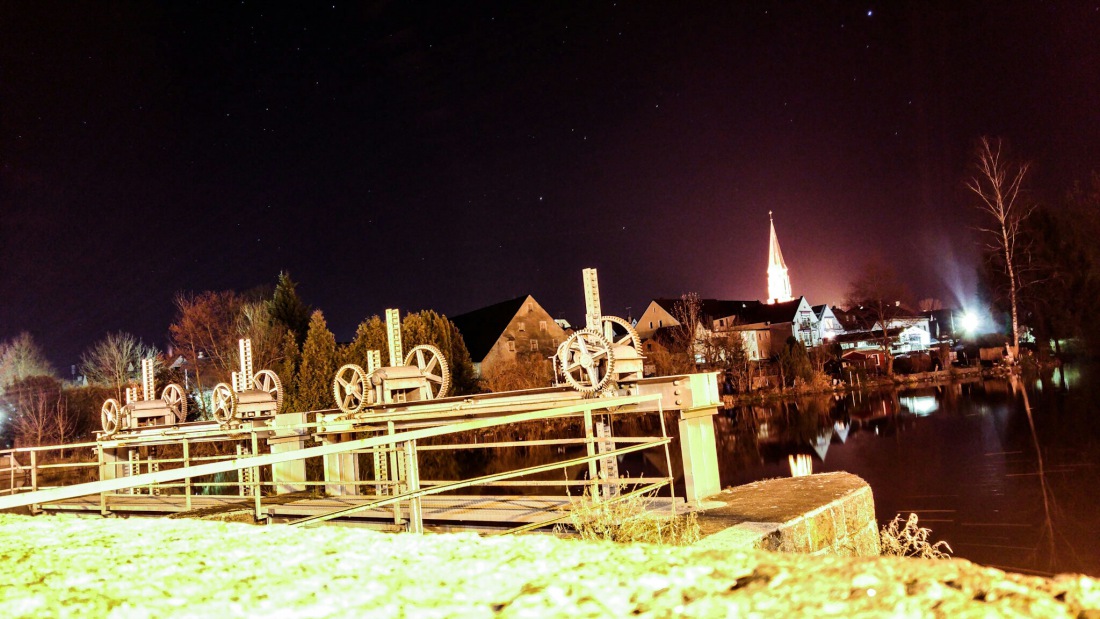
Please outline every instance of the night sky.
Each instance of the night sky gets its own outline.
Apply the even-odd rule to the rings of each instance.
[[[884,3],[385,2],[274,7],[263,3],[58,3],[0,3],[0,340],[29,329],[63,371],[107,331],[126,330],[163,347],[176,291],[270,286],[283,268],[291,272],[305,301],[322,309],[338,339],[349,339],[358,321],[387,307],[435,309],[453,315],[530,292],[556,317],[583,319],[582,267],[598,267],[605,313],[639,315],[650,298],[696,291],[707,298],[765,298],[768,210],[774,218],[794,290],[814,303],[838,303],[865,257],[876,253],[892,261],[918,297],[937,297],[952,306],[974,292],[976,214],[962,190],[969,150],[979,135],[1002,136],[1035,165],[1032,188],[1037,199],[1053,201],[1073,182],[1100,168],[1100,10],[1099,2],[1020,2],[955,5]]]

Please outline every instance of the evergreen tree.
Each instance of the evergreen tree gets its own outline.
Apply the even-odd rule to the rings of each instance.
[[[287,410],[300,411],[309,411],[333,408],[332,382],[336,371],[336,347],[334,335],[328,329],[321,310],[315,310],[310,318],[309,327],[302,350],[301,361],[296,374],[295,387],[296,391],[293,403]]]
[[[801,379],[805,384],[813,379],[813,368],[805,347],[800,341],[793,336],[789,336],[778,354],[778,360],[782,373],[783,379],[793,385],[797,385],[797,380]]]
[[[447,317],[432,310],[424,310],[419,312],[407,314],[402,323],[402,333],[403,347],[406,352],[420,344],[430,344],[440,349],[450,366],[452,388],[451,394],[460,395],[478,392],[478,384],[470,356],[461,333]]]
[[[294,332],[286,328],[282,341],[281,352],[281,361],[275,370],[280,379],[284,392],[284,403],[282,412],[293,411],[292,405],[296,400],[297,394],[296,375],[301,359],[301,353]]]
[[[305,339],[311,322],[310,308],[301,300],[296,291],[297,283],[292,280],[288,272],[282,271],[279,275],[274,293],[268,304],[271,317],[293,331],[300,346]]]
[[[350,363],[358,365],[365,370],[367,366],[367,356],[369,350],[379,350],[382,355],[382,362],[385,366],[389,363],[388,356],[388,346],[385,329],[385,321],[377,315],[375,315],[362,321],[357,328],[355,336],[352,342],[341,350],[340,361],[341,365]]]

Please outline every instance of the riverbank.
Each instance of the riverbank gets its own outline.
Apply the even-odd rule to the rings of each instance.
[[[853,392],[866,392],[889,388],[906,387],[960,381],[971,381],[983,378],[995,378],[1008,376],[1014,370],[1001,366],[990,368],[971,367],[961,368],[954,367],[944,370],[907,374],[896,374],[891,377],[880,377],[860,378],[856,383],[841,381],[837,383],[818,387],[810,386],[779,389],[775,388],[761,389],[746,394],[722,395],[724,408],[765,404],[792,398],[808,396],[836,394],[845,394]]]
[[[0,617],[248,617],[252,616],[365,617],[568,617],[883,616],[1018,616],[1077,617],[1100,611],[1100,582],[1086,577],[1066,575],[1050,579],[1010,574],[959,560],[937,562],[887,558],[814,557],[758,551],[729,553],[685,548],[585,543],[542,535],[506,536],[385,534],[341,527],[298,529],[196,521],[0,516]]]

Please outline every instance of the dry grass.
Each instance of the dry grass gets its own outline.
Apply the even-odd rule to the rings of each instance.
[[[701,536],[699,524],[695,513],[672,515],[648,509],[654,493],[646,493],[626,496],[626,498],[595,501],[587,490],[569,512],[571,528],[581,538],[588,541],[611,541],[619,543],[647,543],[682,546],[689,545],[699,540]]]
[[[901,515],[897,516],[880,530],[881,554],[885,556],[899,556],[930,559],[948,559],[953,551],[949,545],[943,541],[932,543],[928,541],[931,533],[931,529],[918,527],[918,516],[912,512],[903,523]]]

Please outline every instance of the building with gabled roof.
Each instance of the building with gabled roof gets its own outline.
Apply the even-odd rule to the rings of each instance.
[[[451,317],[451,320],[462,334],[477,374],[482,375],[486,368],[505,361],[513,361],[524,356],[535,356],[545,359],[554,355],[558,345],[566,339],[565,330],[529,295],[526,295]]]

